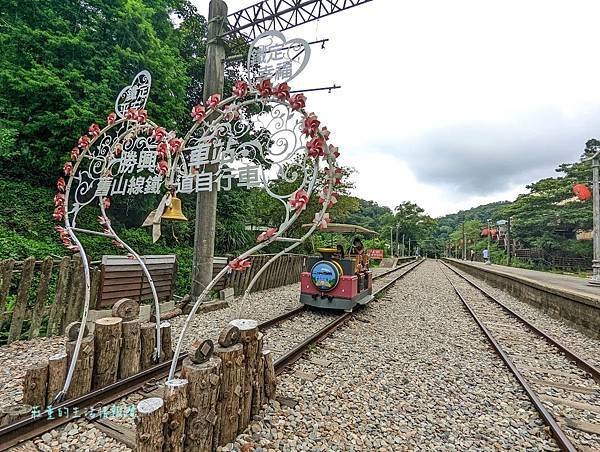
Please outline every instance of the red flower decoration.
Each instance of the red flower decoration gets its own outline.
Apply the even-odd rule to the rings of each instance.
[[[116,144],[114,148],[114,154],[117,158],[118,157],[121,155],[123,149],[122,148],[121,144]]]
[[[304,127],[302,131],[306,136],[314,137],[316,135],[320,122],[317,117],[314,113],[310,113],[304,120]]]
[[[292,108],[293,111],[297,111],[302,109],[305,108],[306,97],[301,93],[299,93],[291,97],[290,104]]]
[[[267,240],[274,236],[277,232],[279,228],[269,228],[265,231],[258,235],[257,240],[256,238],[257,243],[259,243]]]
[[[334,185],[339,185],[337,184],[341,183],[341,179],[343,176],[343,172],[341,168],[337,168],[337,167],[333,169],[329,167],[325,169],[325,173],[326,175],[331,177],[332,175],[334,178]]]
[[[174,154],[180,151],[182,144],[182,139],[178,138],[172,138],[172,139],[168,141],[168,143],[171,149],[171,153]]]
[[[89,136],[85,135],[83,136],[81,136],[78,141],[78,146],[83,149],[89,148],[90,140]]]
[[[308,193],[305,190],[301,189],[295,192],[293,197],[288,201],[291,207],[295,210],[302,210],[306,209],[309,199]]]
[[[326,128],[328,127],[322,127],[321,130],[321,134],[323,137],[325,141],[329,140],[330,135],[330,131]]]
[[[143,109],[140,109],[135,117],[136,120],[141,123],[145,123],[147,119],[148,115],[147,111]]]
[[[273,92],[279,100],[285,101],[290,99],[290,88],[288,84],[284,82],[278,85],[274,88]]]
[[[104,203],[104,209],[109,209],[111,205],[111,199],[109,197],[105,197],[104,200],[103,205]]]
[[[52,216],[55,221],[60,221],[64,218],[65,210],[64,206],[57,206],[54,211]]]
[[[324,213],[322,217],[320,217],[320,212],[316,212],[318,213],[315,213],[314,223],[318,225],[319,229],[323,230],[326,229],[331,221],[329,213]]]
[[[580,201],[586,201],[592,198],[592,194],[590,190],[587,185],[579,183],[574,185],[572,189],[574,194],[575,194]]]
[[[59,225],[55,225],[55,230],[59,233],[60,237],[63,242],[68,241],[70,244],[71,242],[70,237],[68,231],[63,227]]]
[[[136,109],[132,108],[129,108],[126,113],[125,115],[126,119],[132,120],[137,118],[138,113]]]
[[[156,170],[159,175],[166,175],[168,171],[168,165],[166,161],[163,160],[157,163]]]
[[[158,157],[161,161],[162,160],[166,159],[168,150],[168,144],[164,142],[161,142],[157,145],[156,150],[157,154],[158,152]]]
[[[324,156],[324,150],[325,142],[323,138],[319,137],[315,137],[308,142],[307,142],[306,146],[308,150],[308,156],[315,158],[319,156]]]
[[[330,200],[329,198],[328,208],[330,208],[337,203],[337,197],[340,195],[334,191],[331,195]],[[320,204],[324,204],[327,197],[327,195],[329,191],[327,187],[325,187],[322,192],[319,198],[319,202]]]
[[[221,95],[219,94],[214,94],[208,99],[207,103],[208,107],[212,109],[216,108],[219,103],[221,100]]]
[[[101,131],[100,126],[99,128],[98,124],[92,123],[94,124],[91,124],[88,130],[89,135],[93,136],[94,137],[99,135]]]
[[[69,161],[70,162],[66,162],[63,167],[64,174],[67,176],[71,174],[73,169],[73,164]]]
[[[238,271],[243,271],[248,268],[250,268],[252,264],[249,258],[245,258],[247,259],[235,259],[231,261],[228,265],[231,270]]]
[[[117,118],[117,116],[115,112],[113,112],[108,115],[107,120],[108,124],[110,125],[114,124]]]
[[[80,152],[79,148],[78,147],[74,147],[71,151],[71,160],[75,161],[79,158]]]
[[[54,197],[54,203],[56,207],[61,206],[65,205],[64,204],[65,199],[64,194],[60,193],[57,193]]]
[[[228,121],[232,121],[239,118],[240,115],[237,106],[231,105],[226,105],[224,109],[225,115],[225,119]]]
[[[266,79],[262,81],[257,85],[257,89],[262,97],[267,97],[272,94],[272,85],[270,79]]]
[[[59,192],[64,192],[66,186],[65,181],[61,176],[57,181],[57,188]]]
[[[240,80],[236,82],[234,87],[232,91],[235,96],[241,98],[241,97],[245,97],[248,91],[248,85],[245,81],[241,80]]]
[[[335,157],[333,158],[338,158],[340,154],[339,149],[339,147],[337,147],[331,144],[329,144],[328,149],[328,155]]]
[[[123,249],[124,248],[125,248],[123,244],[120,242],[116,240],[112,240],[112,243],[115,247]]]
[[[196,122],[202,122],[206,116],[206,111],[204,106],[202,105],[197,105],[192,108],[191,115]]]
[[[161,142],[166,136],[166,130],[161,127],[157,127],[152,130],[152,136],[156,142]]]

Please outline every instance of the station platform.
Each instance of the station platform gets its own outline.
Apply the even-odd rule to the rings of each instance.
[[[481,262],[473,262],[447,258],[444,260],[457,268],[509,293],[517,298],[535,306],[554,317],[562,319],[567,321],[593,337],[600,338],[600,287],[588,285],[588,279],[579,277],[505,266],[496,264],[488,265]]]

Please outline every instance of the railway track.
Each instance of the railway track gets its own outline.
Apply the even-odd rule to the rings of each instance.
[[[75,407],[80,413],[93,407],[106,406],[141,390],[151,382],[158,381],[165,378],[168,374],[171,362],[167,361],[156,365],[140,373],[106,387],[98,389],[78,398],[69,400],[55,406],[50,410],[41,411],[37,417],[27,417],[9,425],[0,428],[0,451],[3,451],[75,420],[72,416],[57,417],[56,413],[60,410],[71,413]],[[324,338],[351,317],[353,313],[344,313],[328,324],[323,329],[312,335],[300,344],[278,359],[275,364],[278,373],[301,357],[306,348]],[[384,291],[394,283],[419,265],[422,261],[407,263],[375,276],[373,280],[382,280],[392,275],[391,281],[385,281],[385,286],[376,290],[375,295]],[[259,324],[259,328],[263,330],[270,328],[307,311],[306,307],[302,306]],[[178,367],[187,356],[187,353],[182,353],[178,360]],[[411,268],[397,276],[394,274],[407,267]]]
[[[472,280],[444,262],[442,267],[450,271],[442,270],[456,294],[495,350],[518,381],[536,409],[548,426],[559,447],[565,451],[585,451],[600,450],[600,370],[582,356],[564,345],[520,316]],[[564,406],[570,416],[561,415]]]

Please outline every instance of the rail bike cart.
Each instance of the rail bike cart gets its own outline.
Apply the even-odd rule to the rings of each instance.
[[[369,259],[366,248],[358,253],[353,245],[346,251],[341,244],[336,247],[326,248],[317,248],[318,256],[309,256],[306,261],[305,270],[300,275],[301,291],[300,302],[306,305],[322,308],[350,311],[358,304],[366,304],[373,299],[372,290],[372,272],[369,267]],[[372,235],[376,232],[357,225],[329,223],[324,232],[347,234],[355,234]],[[302,225],[308,227],[312,225]]]

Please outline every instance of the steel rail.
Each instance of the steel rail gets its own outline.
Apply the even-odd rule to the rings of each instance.
[[[309,346],[318,343],[327,337],[353,316],[357,311],[345,312],[326,325],[320,330],[313,334],[282,356],[277,359],[274,364],[276,374],[279,375],[289,366],[299,360]],[[424,259],[419,261],[407,270],[396,277],[383,287],[378,289],[373,296],[378,296],[385,291],[396,282],[408,274],[424,262]],[[405,266],[399,268],[407,267]]]
[[[75,407],[84,417],[83,409],[92,407],[98,404],[105,405],[128,395],[142,388],[148,380],[164,378],[168,374],[171,364],[169,360],[105,387],[100,388],[74,399],[70,399],[40,413],[40,417],[27,417],[0,429],[0,451],[4,451],[22,442],[33,438],[74,420],[76,417],[67,416],[57,417],[58,410],[65,410],[70,414]],[[183,352],[178,359],[178,368],[189,354]]]
[[[576,452],[576,449],[554,418],[547,410],[540,399],[508,355],[502,348],[493,335],[476,314],[472,308],[447,275],[443,270],[442,272],[451,286],[469,313],[473,318],[492,346],[503,361],[516,378],[523,389],[540,415],[549,427],[554,438],[557,442],[562,451]]]
[[[596,381],[600,382],[600,369],[595,366],[577,353],[561,343],[556,339],[545,332],[541,330],[507,306],[473,281],[457,271],[445,262],[442,262],[445,266],[473,287],[480,291],[484,296],[502,308],[510,315],[517,319],[523,324],[536,334],[557,348],[572,360],[583,370],[589,373]]]

